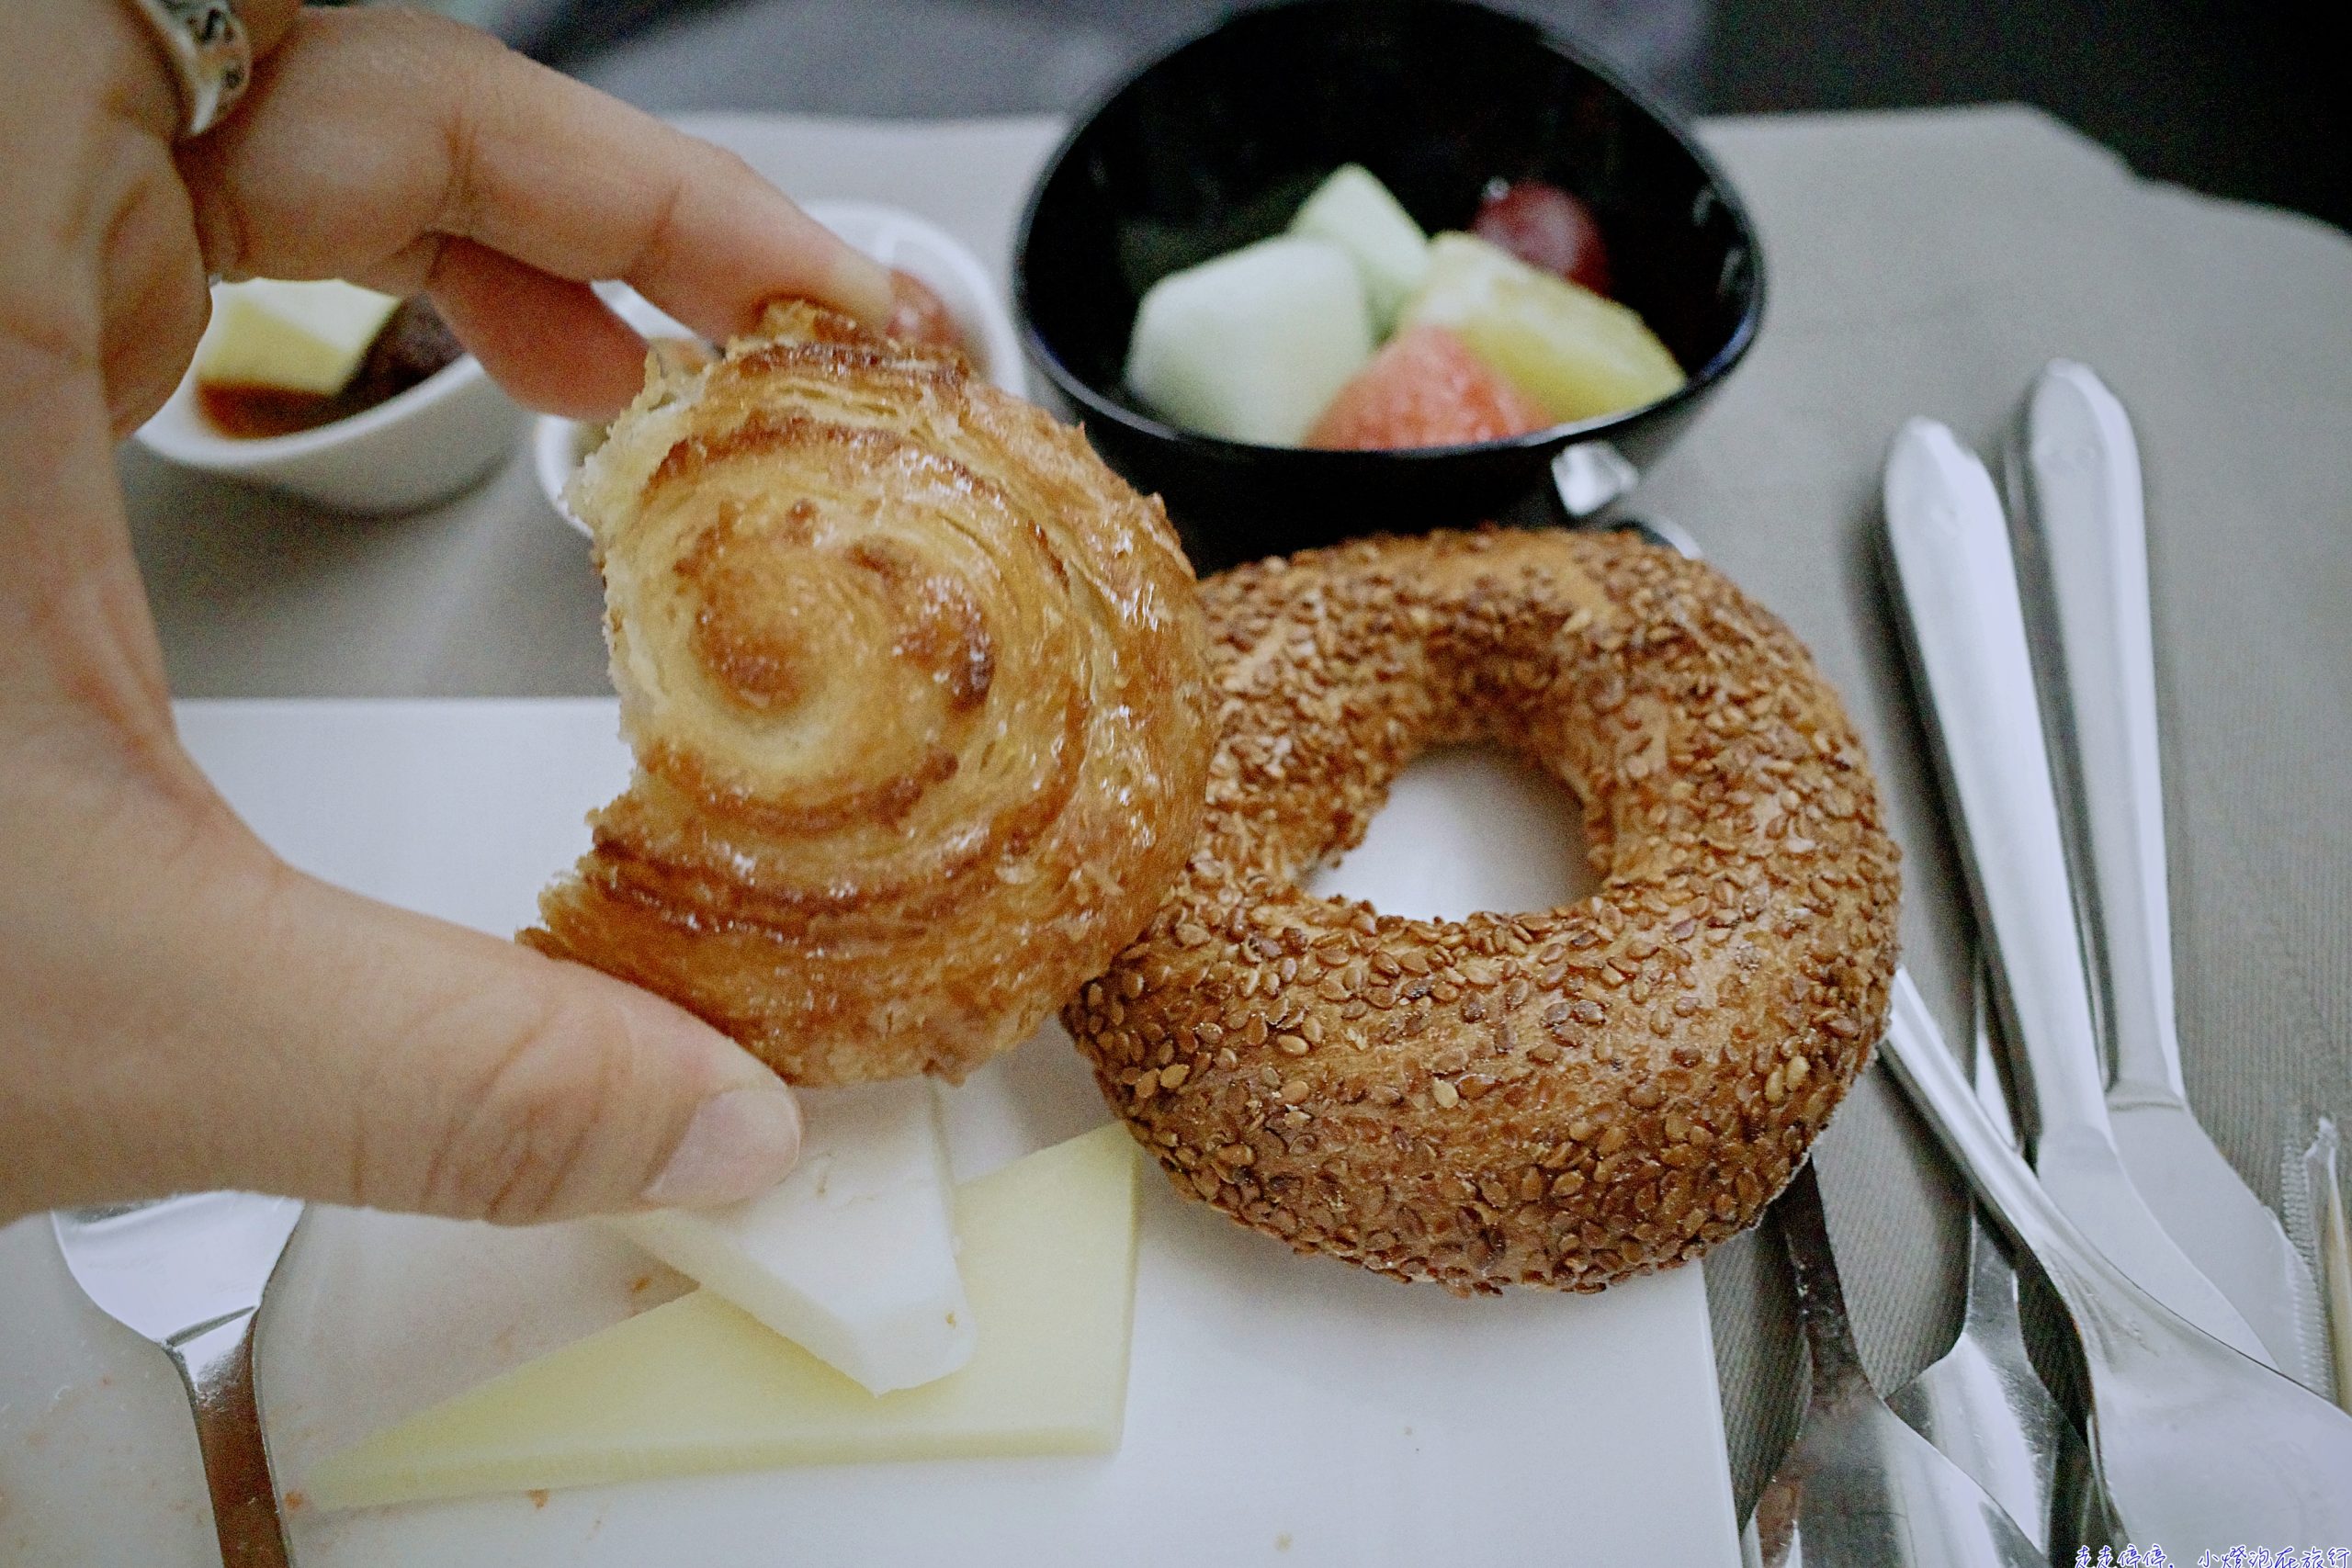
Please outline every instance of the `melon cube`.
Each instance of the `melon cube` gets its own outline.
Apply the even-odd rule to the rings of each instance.
[[[1161,279],[1144,297],[1134,327],[1125,377],[1136,394],[1158,414],[1182,427],[1235,441],[1269,446],[1295,446],[1337,391],[1373,354],[1370,319],[1358,271],[1344,250],[1326,241],[1280,236],[1247,246]]]
[[[1319,186],[1296,213],[1290,227],[1291,233],[1330,241],[1348,252],[1363,280],[1376,334],[1385,337],[1395,325],[1399,311],[1419,285],[1429,265],[1429,239],[1385,186],[1363,166],[1351,164],[1340,167]]]
[[[1430,272],[1400,319],[1405,325],[1441,325],[1456,333],[1477,355],[1537,400],[1557,422],[1589,419],[1647,404],[1679,389],[1686,378],[1676,359],[1633,310],[1529,265],[1495,245],[1470,234],[1442,233],[1432,241]]]
[[[1388,449],[1463,445],[1496,440],[1543,429],[1552,423],[1544,409],[1469,350],[1457,335],[1442,327],[1418,326],[1398,333],[1348,383],[1307,435],[1308,446],[1347,449]]]

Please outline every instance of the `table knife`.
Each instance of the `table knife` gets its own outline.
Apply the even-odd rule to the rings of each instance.
[[[2352,1414],[2352,1220],[2347,1220],[2338,1174],[2339,1134],[2333,1119],[2324,1115],[2318,1121],[2316,1136],[2307,1147],[2298,1150],[2290,1145],[2282,1163],[2282,1206],[2290,1237],[2315,1271],[2323,1302],[2328,1349],[2337,1404]]]
[[[1914,418],[1895,436],[1884,475],[1885,538],[1902,622],[1915,665],[1985,944],[1993,954],[2008,1040],[2022,1053],[2035,1167],[2050,1197],[2120,1271],[2183,1319],[2267,1366],[2270,1356],[2243,1316],[2169,1238],[2130,1180],[2113,1141],[2105,1100],[2106,1086],[2005,517],[1988,471],[1941,423]]]
[[[2176,1020],[2143,480],[2135,436],[2123,406],[2086,366],[2054,360],[2028,389],[2006,454],[2011,530],[2030,636],[2042,664],[2043,718],[2062,800],[2071,806],[2076,886],[2084,895],[2095,991],[2115,1068],[2107,1100],[2116,1145],[2133,1184],[2172,1239],[2246,1318],[2280,1370],[2325,1396],[2334,1390],[2315,1280],[2276,1218],[2222,1155],[2186,1103]]]

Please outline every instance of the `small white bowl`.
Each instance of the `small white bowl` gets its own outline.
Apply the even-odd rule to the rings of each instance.
[[[198,401],[193,367],[162,409],[136,433],[140,443],[173,463],[280,490],[345,513],[380,514],[420,510],[471,486],[511,452],[523,412],[495,385],[472,355],[465,355],[416,385],[370,409],[316,428],[279,436],[247,438],[223,434],[203,416]]]
[[[978,371],[989,382],[1017,396],[1027,396],[1022,355],[1012,319],[983,264],[969,248],[933,223],[902,209],[882,204],[845,201],[810,201],[803,209],[849,243],[887,265],[904,269],[935,291],[956,320]],[[542,491],[558,515],[583,534],[589,532],[562,501],[564,487],[602,434],[598,425],[549,415],[537,419],[532,437],[534,467]],[[634,328],[648,335],[695,336],[632,290],[618,286],[604,290],[607,302]]]

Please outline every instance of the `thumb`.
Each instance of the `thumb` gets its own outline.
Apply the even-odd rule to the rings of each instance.
[[[51,1179],[73,1190],[40,1200],[43,1206],[209,1187],[239,1187],[345,1203],[517,1224],[657,1204],[704,1204],[751,1196],[778,1181],[797,1157],[801,1121],[784,1082],[716,1031],[656,997],[585,968],[345,892],[288,869],[238,829],[185,852],[168,877],[148,877],[96,909],[77,898],[96,951],[51,969],[98,969],[110,982],[98,1004],[65,1010],[71,1042],[47,1088]]]

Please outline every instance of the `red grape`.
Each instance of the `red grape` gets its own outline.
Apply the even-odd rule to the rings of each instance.
[[[1607,249],[1598,223],[1589,207],[1577,197],[1546,182],[1530,180],[1511,184],[1489,194],[1482,203],[1474,226],[1475,233],[1532,265],[1606,297],[1611,291],[1611,273]]]

